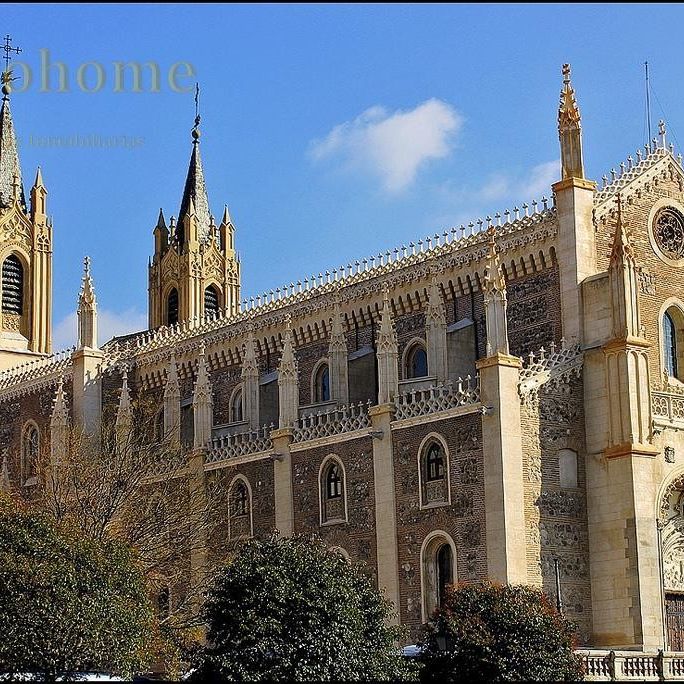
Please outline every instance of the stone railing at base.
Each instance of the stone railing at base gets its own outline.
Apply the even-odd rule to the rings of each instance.
[[[583,657],[585,672],[585,681],[664,681],[681,680],[684,676],[684,653],[659,651],[650,653],[635,651],[621,651],[589,649],[576,651]]]
[[[653,418],[656,423],[684,427],[684,394],[664,391],[653,391],[651,395],[652,397],[652,410]]]
[[[454,384],[439,385],[424,389],[415,390],[398,396],[396,402],[395,420],[400,420],[437,413],[464,406],[480,404],[480,390],[479,375],[474,378],[468,376],[464,379],[460,379]]]
[[[273,449],[270,434],[274,426],[264,426],[260,430],[212,438],[204,463],[213,463],[248,455],[267,451]]]
[[[370,401],[366,403],[351,404],[316,414],[311,414],[300,418],[297,425],[293,430],[293,442],[303,442],[355,431],[371,427],[368,411],[371,405]]]
[[[565,340],[561,338],[561,344],[559,348],[552,342],[549,346],[549,351],[542,347],[536,355],[531,352],[528,357],[523,359],[523,366],[520,372],[519,393],[524,403],[528,398],[536,395],[540,387],[547,383],[560,383],[572,375],[580,376],[583,365],[583,354],[578,344],[566,346]]]

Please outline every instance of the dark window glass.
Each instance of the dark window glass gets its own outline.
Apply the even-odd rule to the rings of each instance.
[[[7,257],[3,263],[2,268],[2,312],[10,314],[23,315],[23,288],[24,274],[23,267],[19,258],[13,254]]]
[[[315,400],[317,403],[329,401],[330,399],[330,386],[329,367],[325,365],[318,369],[316,380],[316,395]]]
[[[238,391],[234,395],[231,408],[231,422],[239,422],[243,420],[243,410],[242,391]]]
[[[246,487],[243,483],[239,482],[234,486],[233,499],[233,516],[236,517],[247,515],[248,511],[248,492]]]
[[[428,448],[426,459],[426,479],[428,482],[444,479],[444,458],[441,446],[433,442]]]
[[[205,316],[219,311],[219,298],[218,293],[215,287],[210,286],[205,289],[204,304]]]
[[[333,464],[327,471],[326,482],[326,495],[328,499],[333,499],[340,498],[342,494],[342,483],[339,466],[337,464]]]
[[[177,290],[175,288],[170,291],[168,298],[167,319],[167,325],[173,325],[178,323],[179,317],[179,299]]]
[[[410,379],[424,377],[428,375],[427,355],[425,349],[421,346],[418,345],[410,352],[407,367],[407,378]]]
[[[674,377],[678,377],[677,358],[677,339],[675,323],[670,313],[666,312],[664,316],[663,327],[665,354],[665,365],[669,376]]]

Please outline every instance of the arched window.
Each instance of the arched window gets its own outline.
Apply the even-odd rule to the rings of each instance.
[[[423,612],[423,623],[428,621],[436,609],[443,605],[446,594],[447,587],[455,583],[456,579],[455,547],[452,539],[446,532],[435,531],[425,539],[421,553],[421,573]]]
[[[212,284],[205,289],[204,298],[204,310],[205,316],[219,312],[219,295],[217,290]]]
[[[230,422],[243,422],[243,396],[242,389],[238,387],[234,392],[231,399],[230,410]]]
[[[167,325],[173,325],[179,322],[179,299],[178,292],[174,287],[169,294],[167,300]]]
[[[38,429],[35,424],[31,423],[24,428],[22,439],[22,459],[21,464],[23,484],[34,484],[36,481],[40,443],[40,437]]]
[[[438,504],[448,503],[449,495],[447,464],[445,449],[441,441],[435,437],[427,440],[419,451],[420,484],[420,503],[422,507]]]
[[[341,462],[336,458],[330,457],[322,465],[320,476],[321,523],[337,523],[346,521],[345,473]]]
[[[237,476],[230,487],[229,492],[230,539],[232,540],[251,537],[253,533],[252,528],[251,492],[247,482],[243,476]]]
[[[559,469],[560,488],[578,488],[578,473],[577,454],[574,450],[568,449],[562,449],[558,451]]]
[[[2,313],[18,315],[21,316],[23,312],[24,269],[20,260],[16,255],[12,254],[5,259],[2,265]]]
[[[664,315],[663,324],[663,332],[665,359],[665,367],[669,376],[674,377],[678,377],[677,351],[677,333],[675,323],[671,311],[668,310]]]
[[[314,403],[320,403],[330,401],[330,377],[328,364],[324,363],[319,366],[315,374],[314,387]]]
[[[428,371],[427,354],[424,346],[419,343],[415,343],[409,350],[406,356],[405,371],[405,379],[412,379],[424,377],[428,376]]]

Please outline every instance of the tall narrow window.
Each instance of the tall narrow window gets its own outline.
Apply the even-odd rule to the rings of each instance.
[[[179,299],[178,292],[174,287],[168,295],[167,306],[167,325],[173,325],[179,322]]]
[[[314,399],[315,403],[326,402],[330,400],[330,379],[329,368],[327,364],[323,364],[317,369],[315,380],[315,394]]]
[[[12,254],[5,259],[2,265],[2,313],[18,315],[23,315],[23,302],[24,270],[21,262],[16,255]]]
[[[211,285],[205,289],[204,298],[204,308],[205,316],[219,312],[219,295],[217,289],[212,285]]]
[[[35,425],[29,424],[24,429],[22,441],[22,480],[23,484],[33,484],[35,478],[37,474],[40,440],[39,432]]]
[[[406,358],[406,362],[405,375],[406,379],[413,379],[427,376],[428,374],[427,354],[425,348],[420,344],[416,343],[410,350]]]
[[[321,523],[337,523],[346,521],[346,510],[344,472],[342,465],[337,458],[331,458],[324,463],[322,468],[320,477],[321,513]]]
[[[449,497],[447,471],[447,460],[444,445],[436,438],[430,438],[420,451],[419,458],[420,480],[421,484],[420,493],[420,503],[421,507],[448,503]]]
[[[251,493],[246,479],[242,476],[237,476],[229,490],[229,507],[230,539],[234,540],[248,538],[253,535],[251,508]]]
[[[237,389],[232,396],[230,412],[230,418],[231,422],[241,422],[243,419],[243,394],[241,389]]]
[[[437,530],[428,535],[423,543],[421,551],[421,583],[423,608],[422,613],[423,622],[427,622],[433,615],[436,610],[444,604],[448,586],[457,582],[457,568],[455,547],[452,538],[445,532]]]
[[[664,314],[663,325],[663,329],[665,360],[665,365],[668,375],[672,377],[678,377],[677,350],[677,333],[674,320],[669,310]]]

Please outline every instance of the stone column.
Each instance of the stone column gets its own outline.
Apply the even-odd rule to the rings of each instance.
[[[349,404],[348,363],[348,351],[342,323],[342,313],[336,305],[331,321],[331,332],[328,351],[331,399],[335,400],[339,406]]]
[[[205,347],[202,341],[198,362],[197,376],[194,389],[193,398],[194,436],[193,445],[195,449],[205,449],[211,441],[213,420],[213,410],[212,389],[205,357]]]
[[[278,370],[279,410],[279,428],[293,427],[298,421],[299,396],[298,377],[298,368],[296,359],[294,355],[291,325],[288,319],[283,342],[283,350]]]
[[[374,492],[377,553],[378,586],[386,598],[394,604],[397,614],[391,622],[398,625],[400,605],[396,504],[392,438],[390,426],[395,405],[387,403],[371,407],[369,413],[373,433],[382,433],[382,438],[373,437]]]
[[[396,333],[393,325],[391,308],[389,300],[389,292],[385,285],[383,307],[381,315],[381,319],[376,348],[376,352],[378,364],[378,405],[393,403],[398,393],[398,347]]]
[[[255,346],[254,333],[250,329],[244,347],[242,371],[241,369],[243,406],[243,418],[249,422],[250,429],[254,431],[258,430],[260,426],[259,409],[259,371]]]
[[[164,393],[164,428],[165,438],[169,440],[171,449],[180,447],[181,438],[180,393],[180,389],[175,354],[172,353],[169,366],[166,377],[166,383]]]
[[[60,378],[53,404],[53,409],[50,422],[50,465],[53,466],[59,465],[64,459],[68,457],[69,441],[69,414],[63,386],[63,379]]]
[[[290,445],[292,438],[292,429],[288,427],[275,430],[270,433],[273,444],[275,519],[276,528],[282,537],[293,536],[295,530],[294,519],[292,464]]]
[[[484,460],[487,562],[489,580],[505,583],[527,583],[527,571],[524,502],[523,463],[520,402],[518,388],[521,359],[512,356],[499,353],[478,361],[476,365],[480,376],[481,398],[485,413],[482,419],[482,445]]]
[[[447,343],[446,331],[447,327],[442,295],[436,276],[433,276],[428,294],[428,304],[426,312],[426,339],[429,375],[435,377],[438,384],[446,383],[448,376]]]

